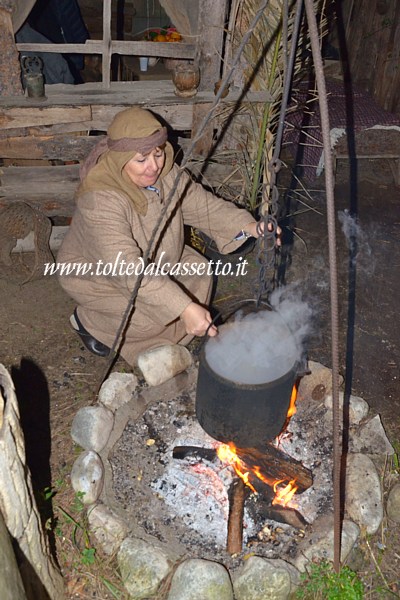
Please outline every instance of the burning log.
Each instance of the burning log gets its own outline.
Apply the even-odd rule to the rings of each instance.
[[[264,475],[266,479],[260,478],[268,485],[275,481],[295,480],[298,493],[302,493],[312,485],[312,475],[310,470],[305,467],[299,462],[273,446],[268,444],[262,451],[255,448],[236,448],[236,454],[248,469],[257,471]],[[254,476],[250,479],[253,483]]]
[[[312,476],[311,471],[302,465],[302,463],[291,457],[268,443],[262,451],[256,448],[235,448],[234,452],[249,472],[249,481],[253,486],[261,490],[259,483],[263,481],[266,485],[271,486],[278,481],[287,481],[291,480],[295,481],[298,493],[302,493],[312,485]],[[217,449],[204,448],[195,446],[176,446],[173,450],[173,457],[177,459],[181,459],[198,461],[203,460],[214,461],[217,455]]]
[[[228,521],[227,542],[227,552],[232,555],[240,553],[242,550],[243,536],[243,524],[244,506],[247,493],[246,485],[244,483],[239,477],[233,483],[231,487],[230,508]]]

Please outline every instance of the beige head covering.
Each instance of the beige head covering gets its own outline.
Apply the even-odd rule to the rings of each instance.
[[[166,144],[165,148],[166,158],[164,166],[159,179],[163,178],[170,170],[173,164],[173,148],[167,140],[167,131],[150,111],[137,107],[132,107],[117,114],[108,128],[108,136],[95,146],[81,167],[81,176],[82,182],[78,190],[78,194],[90,191],[99,191],[112,190],[122,192],[130,198],[138,213],[145,215],[147,211],[147,201],[139,186],[135,185],[123,170],[127,162],[138,152],[146,154],[156,147]]]

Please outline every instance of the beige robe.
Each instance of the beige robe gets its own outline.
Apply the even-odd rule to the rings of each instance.
[[[57,262],[64,267],[64,274],[58,275],[61,286],[78,303],[78,315],[84,327],[98,340],[111,348],[142,265],[140,259],[144,254],[179,169],[175,166],[157,185],[161,185],[160,196],[155,191],[143,190],[148,202],[146,215],[137,214],[131,200],[122,193],[114,191],[89,191],[78,197],[76,210],[70,227],[57,256]],[[215,241],[220,252],[225,254],[237,249],[242,242],[233,239],[243,228],[255,220],[247,211],[216,197],[194,182],[184,173],[155,237],[150,258],[154,271],[167,263],[172,266],[181,263],[200,265],[209,262],[201,255],[184,244],[184,225],[190,225],[202,231]],[[139,352],[165,344],[188,343],[193,336],[187,336],[183,324],[179,317],[192,300],[207,305],[211,291],[212,277],[205,273],[172,276],[148,274],[143,277],[120,349],[120,354],[133,366]],[[75,263],[89,269],[89,274],[65,274],[65,265]]]

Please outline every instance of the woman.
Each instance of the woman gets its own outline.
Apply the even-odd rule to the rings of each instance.
[[[206,271],[207,260],[184,243],[184,225],[190,225],[202,231],[215,242],[220,252],[229,253],[241,245],[245,236],[257,236],[256,222],[248,212],[218,198],[191,180],[187,173],[182,173],[175,191],[171,194],[179,169],[173,162],[173,150],[167,139],[167,132],[153,114],[139,107],[133,107],[118,113],[109,127],[107,138],[96,146],[82,166],[81,183],[77,193],[76,208],[72,221],[57,258],[59,263],[79,264],[90,271],[85,275],[59,276],[63,289],[78,303],[70,322],[89,350],[100,356],[108,355],[143,264],[143,259],[155,226],[160,224],[149,254],[151,264],[166,267],[162,274],[147,273],[143,276],[129,322],[124,333],[119,353],[133,366],[140,352],[168,344],[187,344],[195,336],[218,334],[207,308],[213,277]],[[186,264],[186,275],[176,268],[166,275],[169,266]],[[166,200],[169,204],[159,224]]]

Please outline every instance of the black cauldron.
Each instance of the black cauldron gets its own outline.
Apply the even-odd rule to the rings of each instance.
[[[286,422],[292,391],[299,376],[299,362],[295,363],[289,371],[277,379],[266,383],[258,384],[242,384],[231,381],[222,377],[211,368],[207,361],[204,346],[201,350],[198,374],[196,401],[196,416],[203,429],[211,436],[217,440],[226,443],[232,442],[238,447],[260,447],[277,437],[281,432]]]

